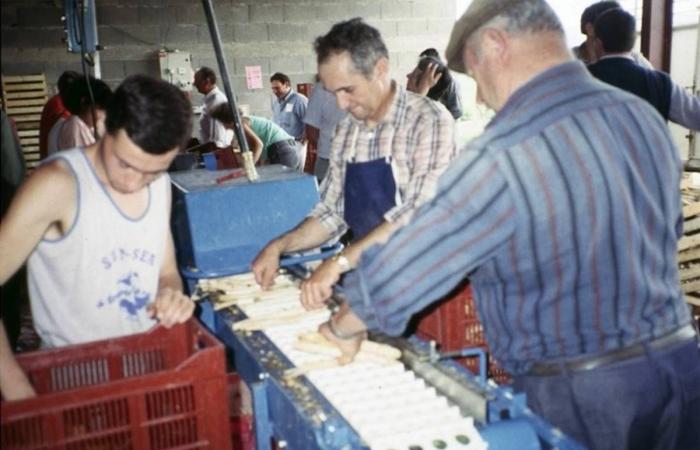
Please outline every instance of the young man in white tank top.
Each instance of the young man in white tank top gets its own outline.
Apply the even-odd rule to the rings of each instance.
[[[166,170],[191,133],[191,106],[184,94],[175,87],[163,81],[137,75],[127,78],[116,92],[107,112],[106,135],[93,145],[60,153],[37,169],[20,189],[0,226],[0,284],[5,282],[24,262],[28,260],[28,280],[32,310],[36,327],[45,346],[52,347],[103,339],[145,331],[158,321],[166,327],[183,322],[192,315],[194,304],[182,291],[169,224],[170,210],[170,185]],[[34,391],[15,359],[8,344],[4,327],[0,322],[0,389],[6,401],[34,396]]]

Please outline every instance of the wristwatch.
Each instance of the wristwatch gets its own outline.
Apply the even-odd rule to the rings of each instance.
[[[348,271],[352,269],[350,262],[346,256],[341,252],[338,253],[332,257],[332,261],[336,262],[340,267],[343,273]]]

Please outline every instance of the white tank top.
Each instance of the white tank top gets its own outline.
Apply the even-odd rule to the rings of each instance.
[[[149,200],[145,211],[140,218],[133,219],[125,216],[99,181],[93,167],[82,149],[74,149],[57,154],[53,159],[61,158],[68,163],[77,181],[77,211],[73,226],[60,240],[43,239],[30,256],[28,262],[28,280],[33,318],[38,333],[47,347],[61,346],[126,335],[145,331],[156,322],[148,317],[145,306],[154,300],[157,290],[160,268],[163,260],[169,223],[168,210],[170,195],[169,178],[166,173],[148,186]]]

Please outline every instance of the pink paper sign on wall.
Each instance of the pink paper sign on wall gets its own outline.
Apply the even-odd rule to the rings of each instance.
[[[247,89],[263,89],[262,73],[261,66],[245,66]]]

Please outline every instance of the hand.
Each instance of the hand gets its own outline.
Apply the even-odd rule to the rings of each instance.
[[[194,302],[180,291],[167,287],[160,288],[154,302],[147,306],[152,317],[158,320],[164,327],[169,328],[176,324],[185,322],[191,317],[195,307]]]
[[[272,240],[256,257],[251,266],[256,281],[265,291],[274,284],[274,280],[277,274],[281,252],[276,242]]]
[[[3,373],[3,379],[0,385],[2,385],[2,396],[5,401],[16,401],[36,397],[36,393],[22,369],[17,364],[17,367],[8,367],[6,373]]]
[[[422,73],[416,82],[416,88],[415,92],[421,95],[425,96],[432,87],[436,85],[439,80],[442,76],[442,73],[436,73],[439,67],[437,63],[431,62]]]
[[[325,302],[332,294],[332,288],[339,280],[342,270],[338,263],[332,259],[327,259],[313,271],[311,277],[301,283],[301,304],[308,310],[312,310],[322,308]]]
[[[368,337],[366,332],[358,334],[356,337],[342,339],[335,335],[329,326],[328,322],[320,325],[318,331],[327,339],[338,347],[341,351],[341,355],[338,359],[339,364],[343,365],[351,363],[359,351],[363,341]],[[331,317],[335,329],[337,333],[350,334],[354,333],[365,328],[364,324],[352,311],[345,302],[341,307],[339,312]]]

